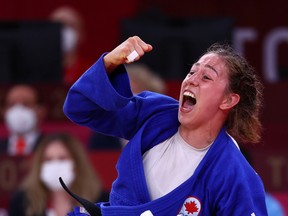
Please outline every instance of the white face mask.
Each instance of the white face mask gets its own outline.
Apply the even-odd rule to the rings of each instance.
[[[73,28],[69,27],[63,27],[61,34],[62,34],[62,42],[61,40],[62,46],[62,51],[65,53],[70,52],[74,50],[77,44],[78,40],[78,34]]]
[[[73,170],[74,166],[74,165],[73,161],[69,160],[50,160],[52,161],[47,161],[42,164],[40,175],[40,178],[45,185],[52,191],[63,190],[63,189],[59,181],[59,177],[61,177],[66,185],[69,187],[75,178],[75,175]]]
[[[29,132],[35,128],[37,121],[36,113],[33,109],[26,107],[22,105],[16,105],[12,107],[5,113],[5,118],[6,124],[11,133],[22,134]]]

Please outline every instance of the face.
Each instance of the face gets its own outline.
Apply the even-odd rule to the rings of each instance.
[[[23,85],[19,85],[14,87],[8,92],[5,103],[5,107],[4,110],[3,115],[6,115],[10,109],[11,108],[16,106],[17,105],[21,105],[35,113],[35,118],[36,116],[35,122],[34,129],[37,128],[42,121],[45,117],[46,115],[46,111],[45,107],[39,104],[38,101],[38,96],[34,89],[29,87],[30,86]]]
[[[29,108],[35,108],[37,104],[37,99],[34,91],[31,89],[25,86],[18,86],[14,88],[8,93],[6,101],[6,109],[8,109],[13,106],[17,104],[20,104]]]
[[[43,157],[43,161],[41,167],[40,174],[40,178],[45,185],[52,191],[64,190],[59,182],[59,177],[61,177],[68,187],[71,185],[75,178],[74,167],[74,163],[68,150],[60,140],[56,140],[49,143],[49,144],[44,151]]]
[[[190,129],[194,129],[198,127],[204,126],[218,117],[221,111],[220,107],[225,99],[226,91],[228,84],[228,69],[226,66],[224,61],[218,55],[213,53],[209,53],[200,58],[199,61],[194,64],[184,80],[183,81],[181,86],[180,99],[179,98],[180,105],[178,115],[179,120],[181,124]]]
[[[82,26],[82,19],[78,13],[78,12],[71,8],[67,7],[63,7],[53,12],[55,13],[51,14],[51,20],[54,21],[59,22],[66,26],[68,26],[74,29],[78,32],[79,32]]]
[[[54,21],[62,23],[63,27],[62,32],[62,49],[66,54],[68,53],[75,52],[77,49],[79,44],[83,41],[82,28],[82,20],[78,13],[73,9],[68,7],[62,7],[55,11],[51,16],[51,20]]]
[[[54,140],[56,141],[51,141],[53,142],[49,144],[44,151],[43,157],[43,161],[60,160],[72,160],[72,157],[70,153],[66,147],[63,144],[60,140]]]

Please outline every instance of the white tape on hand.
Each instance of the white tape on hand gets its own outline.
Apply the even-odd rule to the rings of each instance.
[[[152,212],[150,210],[148,210],[144,212],[139,216],[153,216]]]
[[[135,49],[134,51],[130,53],[127,57],[128,62],[133,62],[139,55]]]

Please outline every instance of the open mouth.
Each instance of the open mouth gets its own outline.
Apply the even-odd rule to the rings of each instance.
[[[197,102],[194,94],[190,92],[186,91],[185,91],[183,95],[182,106],[183,108],[188,109],[192,109],[193,107]]]

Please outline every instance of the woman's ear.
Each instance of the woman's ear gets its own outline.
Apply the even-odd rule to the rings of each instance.
[[[233,108],[234,106],[238,104],[240,100],[240,96],[238,94],[234,93],[230,93],[226,95],[221,105],[220,104],[220,109],[225,110],[229,110]]]

